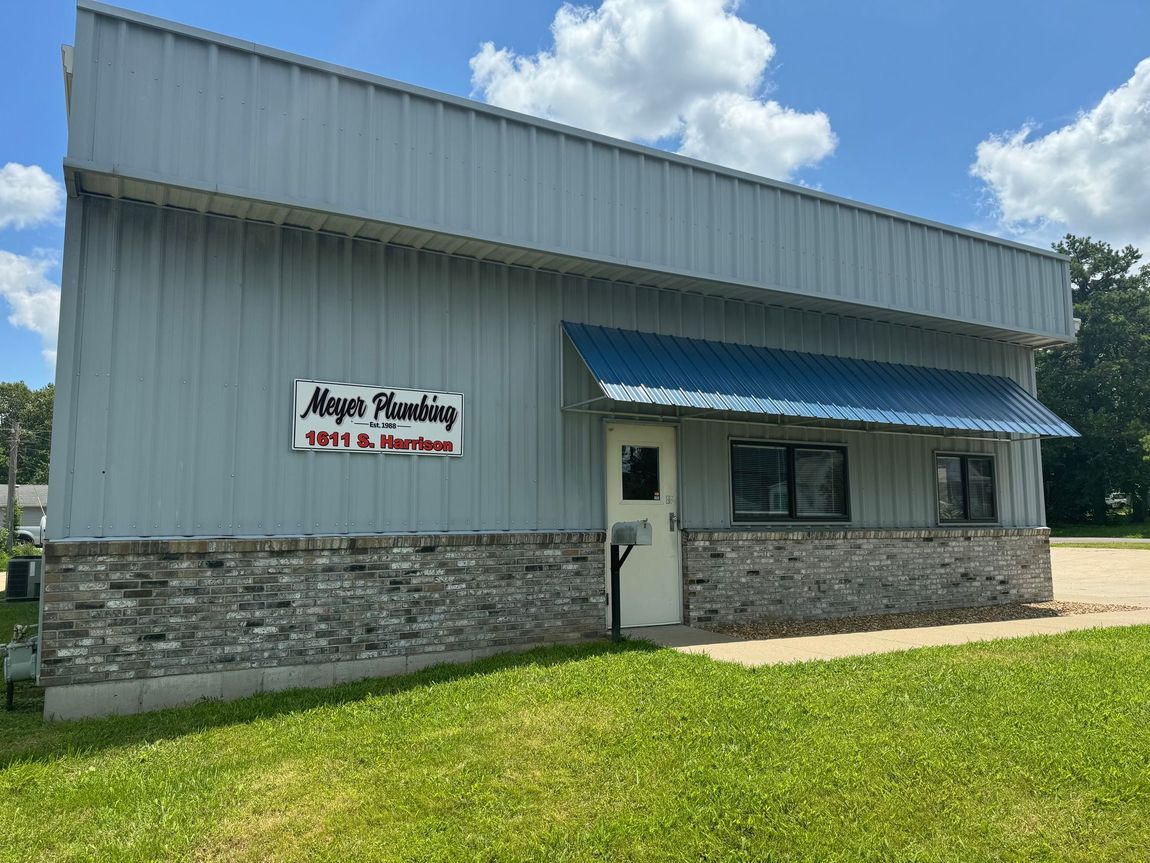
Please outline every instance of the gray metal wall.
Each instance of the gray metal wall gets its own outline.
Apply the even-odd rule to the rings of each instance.
[[[69,200],[50,493],[52,538],[258,535],[603,528],[602,433],[598,417],[560,413],[561,319],[1008,375],[1033,390],[1031,351],[1019,346],[904,327],[514,268],[321,234],[83,196]],[[291,451],[291,383],[296,377],[462,391],[466,397],[466,454],[459,459]],[[849,441],[855,524],[877,526],[925,525],[934,520],[928,438],[809,432],[810,438]],[[687,526],[721,526],[727,523],[726,439],[729,434],[779,436],[777,429],[697,423],[682,425],[683,509]],[[1037,444],[998,445],[1005,525],[1042,524]],[[959,442],[946,448],[985,449],[989,444]]]
[[[727,526],[730,522],[729,441],[732,437],[778,440],[800,440],[847,445],[852,521],[857,526],[903,527],[937,526],[934,452],[983,452],[995,455],[999,512],[1004,526],[1044,526],[1045,518],[1042,502],[1040,453],[1037,442],[1007,443],[871,433],[777,429],[754,424],[720,424],[687,421],[682,427],[682,474],[685,527]]]
[[[355,217],[339,224],[350,233],[371,220],[671,276],[684,280],[709,280],[810,299],[885,308],[952,322],[962,321],[1065,340],[1074,338],[1066,261],[1040,251],[633,145],[217,36],[82,1],[78,17],[68,156],[69,170],[148,180],[140,195],[165,197],[162,185],[234,196],[231,209],[262,212],[247,201],[273,202]]]

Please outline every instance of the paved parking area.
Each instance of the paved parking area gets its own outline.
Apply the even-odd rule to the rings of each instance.
[[[752,666],[865,655],[917,648],[1032,635],[1051,634],[1100,627],[1150,625],[1150,550],[1054,548],[1051,553],[1056,600],[1146,606],[1140,610],[1096,613],[1054,617],[841,634],[757,640],[744,640],[682,626],[645,627],[628,630],[628,635],[688,653],[702,653],[716,659]]]
[[[1051,551],[1055,598],[1062,600],[1150,606],[1150,550],[1089,549],[1052,547]]]

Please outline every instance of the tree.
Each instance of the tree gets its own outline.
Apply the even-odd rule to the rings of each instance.
[[[1138,266],[1142,254],[1130,245],[1118,251],[1105,242],[1068,235],[1053,248],[1069,257],[1075,316],[1081,321],[1076,344],[1039,352],[1036,359],[1039,398],[1083,434],[1081,438],[1052,440],[1042,443],[1048,519],[1054,523],[1107,520],[1109,511],[1104,498],[1114,489],[1129,493],[1136,521],[1145,520],[1150,489],[1150,265]]]
[[[19,421],[21,429],[20,444],[16,481],[21,484],[45,484],[48,480],[48,474],[54,390],[54,385],[49,384],[38,390],[31,390],[24,382],[0,383],[0,474],[0,481],[6,482],[8,474],[9,436],[14,422]]]

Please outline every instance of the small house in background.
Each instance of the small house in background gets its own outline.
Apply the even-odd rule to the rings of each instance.
[[[47,514],[48,491],[49,485],[39,485],[28,484],[16,486],[16,499],[21,512],[19,526],[26,526],[35,527],[38,532],[41,519]],[[7,525],[7,501],[4,485],[0,484],[0,524]]]
[[[80,0],[74,51],[64,53],[70,96],[66,225],[51,482],[53,514],[45,563],[41,678],[47,716],[76,717],[388,674],[542,644],[602,637],[614,602],[627,626],[846,615],[1048,599],[1051,585],[1039,438],[1076,433],[1035,399],[1034,350],[1074,340],[1068,260],[1057,254],[667,153],[147,16]],[[642,517],[653,526],[653,541],[630,556],[618,596],[607,596],[606,528]]]

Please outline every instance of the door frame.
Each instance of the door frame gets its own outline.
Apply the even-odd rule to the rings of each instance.
[[[601,450],[603,454],[602,471],[605,530],[605,536],[604,593],[610,599],[605,609],[605,625],[610,628],[611,608],[609,603],[615,601],[610,592],[610,514],[611,502],[607,470],[609,465],[608,428],[609,424],[629,426],[652,426],[672,429],[675,443],[675,463],[676,476],[675,493],[677,497],[676,516],[676,535],[674,544],[677,587],[678,624],[682,625],[685,605],[682,557],[682,505],[683,501],[682,442],[681,423],[677,420],[644,420],[603,415],[601,419]]]

